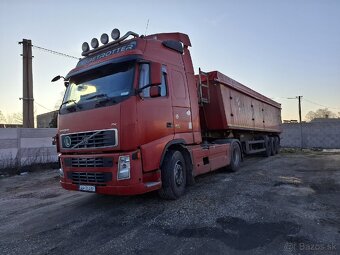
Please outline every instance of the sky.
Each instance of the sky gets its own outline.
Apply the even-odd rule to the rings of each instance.
[[[81,53],[81,44],[85,41],[89,42],[94,37],[99,38],[103,32],[110,34],[113,28],[119,28],[122,35],[131,30],[139,34],[149,34],[165,32],[181,32],[189,35],[192,44],[191,53],[196,74],[200,66],[203,71],[217,70],[249,87],[282,104],[282,120],[298,119],[298,101],[294,99],[286,99],[302,95],[302,118],[309,112],[326,107],[336,113],[340,112],[340,1],[336,0],[303,1],[299,0],[277,1],[273,0],[195,1],[147,1],[114,1],[104,0],[100,1],[36,0],[0,0],[0,109],[5,115],[22,111],[22,77],[22,46],[18,44],[23,38],[32,40],[33,45],[79,57]],[[76,65],[77,60],[45,52],[34,48],[33,53],[33,73],[35,112],[39,114],[56,109],[61,100],[64,89],[63,82],[51,83],[51,79],[58,74],[65,75]]]

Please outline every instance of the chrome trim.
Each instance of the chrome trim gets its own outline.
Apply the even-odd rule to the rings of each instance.
[[[118,129],[114,128],[115,129],[108,129],[98,130],[84,131],[69,133],[60,135],[60,143],[61,149],[66,150],[85,150],[101,148],[110,148],[118,146],[119,142],[118,141]],[[82,133],[100,132],[103,131],[114,131],[115,144],[110,146],[97,147],[85,148],[72,148],[74,147],[68,148],[64,148],[62,145],[62,138],[65,136]]]

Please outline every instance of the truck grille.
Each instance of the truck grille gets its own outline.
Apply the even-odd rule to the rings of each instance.
[[[62,148],[67,149],[79,149],[96,148],[113,147],[117,145],[117,132],[116,128],[111,130],[103,130],[86,132],[76,133],[61,135],[61,142]]]
[[[103,186],[107,185],[105,183],[112,180],[112,173],[89,172],[68,172],[68,178],[71,179],[73,184],[95,184],[99,186]]]
[[[113,160],[110,158],[65,158],[64,161],[66,166],[69,167],[112,167],[113,165]]]

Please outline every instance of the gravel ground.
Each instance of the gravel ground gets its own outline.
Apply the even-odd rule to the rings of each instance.
[[[270,158],[252,157],[245,160],[239,172],[229,173],[222,170],[198,177],[195,185],[189,188],[184,196],[175,201],[165,201],[158,198],[156,193],[130,197],[114,197],[63,190],[59,185],[57,170],[48,170],[0,179],[0,254],[340,254],[340,153],[305,152],[303,153],[284,153]]]

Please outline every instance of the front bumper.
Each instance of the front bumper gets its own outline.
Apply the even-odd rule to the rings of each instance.
[[[96,192],[94,192],[99,194],[116,195],[134,195],[146,193],[150,191],[156,190],[160,188],[161,187],[160,183],[151,187],[148,187],[148,185],[143,183],[138,183],[140,184],[133,184],[125,186],[96,186]],[[79,191],[79,185],[66,182],[60,181],[61,186],[66,190],[70,190]]]
[[[95,192],[99,194],[120,195],[133,195],[140,194],[159,189],[161,188],[160,171],[157,170],[143,174],[142,163],[139,151],[132,151],[134,152],[105,154],[67,155],[60,154],[60,159],[64,174],[64,176],[60,178],[60,183],[63,188],[69,190],[79,191],[79,186],[84,185],[95,186],[96,191]],[[125,156],[129,155],[131,160],[130,165],[130,178],[122,180],[117,179],[119,156]],[[111,162],[111,164],[104,164],[100,166],[88,166],[82,162],[93,162],[93,159],[100,159],[104,162]],[[100,179],[99,181],[88,178],[79,178],[80,175],[85,176],[110,176],[110,178]],[[79,162],[76,164],[70,164],[70,162]],[[78,176],[78,178],[74,178],[74,176]]]

